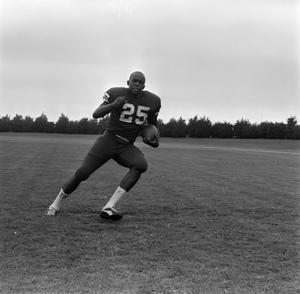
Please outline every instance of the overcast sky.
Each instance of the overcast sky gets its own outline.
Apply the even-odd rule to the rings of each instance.
[[[300,25],[299,1],[289,0],[97,0],[1,0],[0,32],[1,36],[0,64],[1,68],[0,116],[20,114],[24,116],[29,115],[34,118],[44,112],[50,121],[56,121],[62,112],[74,121],[83,117],[91,118],[93,110],[102,102],[103,93],[109,88],[115,86],[125,86],[130,72],[140,70],[146,74],[146,88],[160,96],[162,100],[160,118],[167,122],[171,117],[188,119],[196,115],[208,117],[212,122],[222,121],[233,122],[242,118],[249,119],[252,123],[264,121],[284,121],[291,116],[296,116],[300,122],[299,73],[299,51]]]

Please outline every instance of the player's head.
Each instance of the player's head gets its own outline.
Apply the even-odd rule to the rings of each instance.
[[[128,81],[127,80],[127,84],[129,88],[129,89],[132,93],[136,95],[140,93],[145,87],[145,77],[143,73],[139,71],[136,71],[132,73],[131,74]]]

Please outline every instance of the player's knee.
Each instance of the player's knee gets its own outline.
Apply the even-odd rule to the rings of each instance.
[[[139,171],[141,173],[143,173],[147,171],[148,167],[148,163],[145,161],[140,161],[137,165],[136,163],[135,169]]]

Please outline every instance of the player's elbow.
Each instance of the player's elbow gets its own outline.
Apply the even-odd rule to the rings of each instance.
[[[93,118],[96,119],[103,117],[105,115],[101,108],[96,109],[93,113]]]
[[[111,106],[106,104],[101,104],[93,113],[93,118],[96,119],[101,118],[108,114],[111,110]]]

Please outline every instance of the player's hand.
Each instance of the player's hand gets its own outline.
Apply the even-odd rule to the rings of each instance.
[[[151,141],[145,138],[143,140],[144,143],[154,148],[157,148],[159,145],[159,139],[157,138],[155,138],[152,140]]]
[[[127,101],[126,97],[124,96],[119,96],[121,97],[117,97],[112,104],[113,104],[113,107],[117,109],[117,108],[121,108]]]

